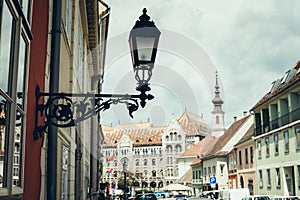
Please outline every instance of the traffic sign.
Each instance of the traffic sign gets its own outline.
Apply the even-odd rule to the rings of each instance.
[[[214,177],[210,177],[210,184],[216,184],[216,177],[212,176]]]

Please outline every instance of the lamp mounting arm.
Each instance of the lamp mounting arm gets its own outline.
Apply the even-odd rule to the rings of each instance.
[[[47,132],[49,124],[62,128],[72,127],[79,123],[96,115],[101,111],[107,110],[113,105],[120,103],[125,104],[128,110],[130,116],[133,118],[133,113],[139,108],[139,104],[138,100],[140,100],[140,105],[144,108],[147,100],[151,100],[155,97],[150,94],[146,94],[147,90],[139,90],[141,94],[135,94],[131,95],[127,94],[97,94],[91,93],[81,94],[75,93],[45,93],[41,92],[39,86],[36,86],[35,97],[36,95],[35,127],[34,133],[34,139],[36,140],[41,137],[43,133]],[[40,103],[41,97],[48,97],[45,103]]]

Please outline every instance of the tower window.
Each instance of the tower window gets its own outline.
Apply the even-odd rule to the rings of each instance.
[[[219,116],[216,116],[216,124],[219,124],[220,123]]]

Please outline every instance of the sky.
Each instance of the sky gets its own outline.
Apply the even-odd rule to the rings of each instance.
[[[188,111],[202,116],[210,125],[212,116],[213,105],[211,101],[214,96],[214,89],[217,71],[224,111],[226,128],[233,122],[233,117],[241,118],[244,111],[249,111],[269,90],[273,81],[283,76],[286,71],[294,66],[300,58],[300,28],[299,24],[300,14],[300,0],[255,0],[251,1],[241,0],[230,0],[224,1],[218,0],[190,0],[186,1],[172,0],[168,1],[154,0],[105,0],[111,9],[107,46],[107,51],[103,89],[103,93],[118,93],[139,94],[135,89],[137,85],[134,77],[128,43],[129,32],[142,12],[143,7],[147,9],[147,13],[161,32],[157,55],[152,77],[150,81],[151,93],[155,98],[147,103],[145,108],[140,108],[133,114],[135,118],[130,118],[125,105],[114,105],[102,114],[102,124],[115,126],[119,123],[148,122],[156,126],[166,126],[173,119],[179,118],[183,112]]]

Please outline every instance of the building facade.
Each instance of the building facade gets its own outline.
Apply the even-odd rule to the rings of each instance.
[[[123,169],[123,163],[126,163],[127,170],[136,175],[141,174],[135,189],[150,189],[154,190],[178,181],[187,169],[179,168],[180,163],[176,162],[179,155],[186,151],[187,148],[192,146],[206,135],[209,135],[209,126],[202,117],[186,112],[178,119],[171,120],[170,124],[166,127],[154,127],[148,123],[137,123],[121,125],[115,128],[107,127],[103,127],[103,131],[105,135],[105,142],[103,145],[103,154],[108,161],[104,163],[104,169],[107,173],[103,180],[103,181],[117,186],[119,177],[111,176],[111,171],[116,171],[117,173],[122,175]]]
[[[300,149],[300,109],[300,75],[299,71],[300,63],[298,62],[295,66],[288,70],[283,77],[273,82],[270,90],[262,99],[258,101],[256,105],[251,109],[255,117],[255,137],[256,173],[256,179],[258,183],[256,189],[258,194],[283,195],[300,195],[300,155],[299,147]]]
[[[253,117],[250,115],[246,115],[238,121],[235,117],[235,120],[222,136],[219,137],[214,147],[206,156],[200,157],[202,161],[203,173],[203,190],[209,191],[213,188],[221,190],[228,189],[230,188],[229,174],[232,172],[229,168],[231,166],[228,161],[228,156],[233,150],[236,143],[241,140],[242,137],[251,129],[253,122]],[[213,176],[216,180],[216,184],[214,185],[211,184],[210,179]]]
[[[22,6],[8,7],[13,10],[28,11],[24,16],[28,16],[28,24],[25,29],[32,31],[32,36],[27,38],[32,39],[30,44],[26,50],[29,56],[26,60],[29,65],[28,70],[23,72],[27,81],[24,85],[27,103],[24,107],[26,111],[20,110],[22,114],[26,113],[26,119],[31,119],[18,124],[26,123],[26,134],[20,131],[23,135],[18,142],[21,148],[14,147],[16,152],[20,149],[19,157],[25,159],[19,163],[24,166],[24,171],[20,170],[19,177],[20,186],[24,185],[24,189],[17,189],[23,199],[46,199],[50,191],[46,191],[48,183],[47,177],[48,155],[48,134],[33,135],[35,128],[35,121],[44,122],[44,118],[36,114],[36,106],[35,97],[36,85],[40,88],[41,92],[49,92],[51,87],[51,70],[53,73],[52,50],[56,49],[59,58],[57,66],[59,87],[58,92],[73,93],[99,92],[98,81],[103,73],[105,49],[103,44],[107,37],[109,9],[103,1],[76,1],[72,0],[60,1],[52,1],[42,0],[40,1],[10,1],[15,4],[19,2],[24,2]],[[57,132],[57,152],[52,152],[56,159],[55,163],[57,168],[54,179],[56,180],[56,193],[52,195],[59,199],[74,199],[97,198],[95,194],[92,198],[92,193],[96,193],[99,189],[100,174],[98,169],[100,165],[99,152],[99,143],[104,138],[99,126],[99,117],[95,116],[70,128],[59,128]],[[57,32],[53,29],[54,15],[62,15],[58,20],[61,25],[58,37],[53,38]],[[12,174],[14,179],[17,184],[16,169]],[[79,97],[72,97],[72,101],[81,101]],[[41,104],[48,99],[46,97],[39,100]],[[53,42],[55,39],[57,43],[54,48]],[[26,136],[26,144],[22,143]],[[22,20],[24,24],[27,20]]]

